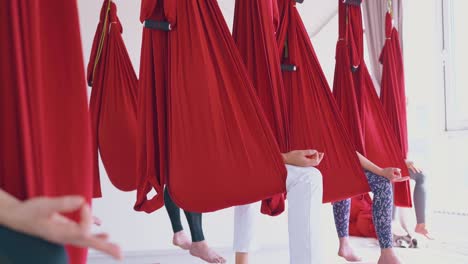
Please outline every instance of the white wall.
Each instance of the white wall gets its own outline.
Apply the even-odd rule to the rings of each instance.
[[[404,40],[406,84],[407,89],[410,150],[410,157],[416,159],[428,173],[429,178],[431,207],[436,210],[459,211],[468,212],[468,206],[462,201],[466,201],[466,190],[468,190],[468,159],[466,153],[468,146],[468,131],[460,132],[445,132],[445,123],[444,92],[441,58],[441,30],[440,9],[441,5],[440,0],[432,1],[405,1],[404,12]]]

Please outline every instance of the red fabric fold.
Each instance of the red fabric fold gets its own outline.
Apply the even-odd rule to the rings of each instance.
[[[216,1],[212,0],[179,0],[174,2],[160,0],[150,19],[167,21],[176,26],[169,32],[155,31],[144,28],[140,81],[138,121],[145,143],[139,142],[139,167],[140,181],[136,209],[150,211],[157,208],[162,200],[162,188],[166,182],[173,200],[183,209],[195,212],[207,212],[261,200],[285,191],[286,171],[275,140],[248,76],[247,72]],[[148,201],[145,197],[151,188],[156,188],[157,196]]]
[[[105,0],[103,4],[99,23],[95,35],[88,67],[88,84],[92,86],[90,105],[93,131],[93,143],[95,151],[95,175],[99,175],[97,154],[98,148],[103,163],[110,180],[115,187],[123,191],[131,191],[136,189],[136,137],[137,123],[136,116],[137,106],[136,97],[138,81],[129,56],[121,35],[123,30],[117,15],[117,9],[115,3]],[[99,176],[94,180],[95,196],[100,196],[100,187]]]
[[[138,118],[137,135],[137,199],[134,208],[135,210],[150,213],[160,208],[164,205],[164,197],[163,193],[167,175],[167,118],[166,119],[167,111],[166,95],[167,85],[167,59],[168,45],[167,47],[168,35],[166,32],[144,28],[143,31],[139,78],[138,105],[137,114]],[[142,5],[141,16],[143,20],[150,19],[161,21],[165,18],[163,12],[162,3],[160,0],[153,10],[148,11],[143,8],[143,0]],[[150,198],[147,196],[153,188],[157,194]],[[150,14],[145,17],[143,13]]]
[[[372,200],[369,194],[367,193],[352,198],[352,205],[350,215],[349,235],[353,236],[366,237],[370,237],[377,238],[375,227],[373,223]]]
[[[141,0],[140,19],[141,22],[143,22],[147,19],[153,16],[156,9],[157,3],[158,5],[158,0]]]
[[[358,152],[365,154],[364,142],[364,136],[361,123],[361,116],[358,110],[359,109],[357,99],[356,91],[354,87],[354,83],[352,73],[350,67],[350,59],[348,51],[348,44],[345,40],[340,38],[336,47],[336,54],[335,58],[336,62],[335,70],[334,74],[340,78],[335,77],[333,85],[333,94],[337,104],[342,114],[344,122],[353,145]],[[336,87],[346,87],[346,89],[336,89]]]
[[[76,1],[51,0],[46,2],[37,0],[23,1],[3,1],[0,10],[0,78],[2,82],[0,89],[0,121],[3,127],[0,131],[0,187],[20,199],[26,199],[38,196],[80,195],[90,200],[92,196],[93,181],[91,132],[88,111],[83,58]],[[87,249],[67,247],[71,264],[86,263]],[[79,215],[75,212],[70,218],[78,219]]]
[[[319,168],[323,175],[323,202],[332,202],[341,200],[370,191],[369,187],[353,146],[344,126],[344,122],[342,118],[320,65],[305,27],[293,1],[285,0],[279,0],[280,25],[277,37],[282,63],[296,66],[296,71],[283,71],[283,78],[288,104],[288,117],[290,124],[289,143],[291,149],[315,149],[326,154]]]
[[[363,37],[362,16],[360,7],[349,6],[339,1],[339,26],[340,38],[337,45],[337,52],[334,87],[333,91],[343,115],[347,121],[347,126],[357,147],[363,146],[362,154],[381,167],[397,167],[401,169],[403,177],[409,175],[405,162],[400,150],[397,139],[377,95],[376,91],[363,58]],[[399,206],[411,207],[412,203],[410,194],[409,181],[394,184],[394,203]],[[355,62],[349,61],[355,52],[360,59],[359,67],[352,70]],[[360,119],[360,126],[353,121]],[[363,141],[359,142],[361,134]]]
[[[235,5],[233,32],[233,37],[250,76],[254,87],[269,123],[272,128],[281,152],[288,152],[287,136],[289,131],[288,127],[289,123],[286,117],[286,102],[280,68],[280,62],[276,42],[274,25],[275,21],[274,17],[276,2],[274,6],[272,0],[236,0]],[[281,214],[285,210],[284,194],[278,194],[277,196],[263,201],[261,209],[262,213],[274,216]]]
[[[393,20],[390,14],[386,13],[386,41],[380,57],[380,61],[383,65],[382,74],[380,98],[384,109],[389,119],[395,133],[404,158],[407,159],[408,147],[407,116],[406,105],[406,99],[404,75],[404,69],[403,58],[400,45],[399,33],[393,25]]]

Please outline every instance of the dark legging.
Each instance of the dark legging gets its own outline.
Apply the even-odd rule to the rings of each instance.
[[[22,234],[0,226],[0,264],[30,264],[34,263],[41,264],[68,264],[68,259],[64,247],[50,243],[41,239]]]
[[[392,218],[393,196],[392,186],[389,180],[383,177],[367,171],[365,172],[370,188],[374,195],[373,202],[373,220],[379,242],[380,248],[392,248],[392,237],[391,222]],[[333,204],[333,208],[335,223],[338,235],[340,238],[349,236],[349,225],[350,215],[351,199],[347,199]]]
[[[414,180],[415,182],[415,187],[413,197],[417,223],[420,224],[426,223],[426,183],[425,185],[426,178],[425,174],[421,173],[415,173],[410,170],[410,178]],[[394,210],[393,217],[395,220],[396,218],[396,213]]]
[[[168,192],[167,187],[164,192],[164,198],[165,206],[169,216],[171,223],[174,234],[183,230],[180,215],[180,209],[173,201]],[[184,211],[189,226],[192,239],[192,242],[199,242],[205,240],[202,227],[202,213],[195,213]]]

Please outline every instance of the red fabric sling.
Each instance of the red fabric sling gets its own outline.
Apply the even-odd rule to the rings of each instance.
[[[138,111],[139,127],[146,129],[145,146],[140,141],[139,159],[145,166],[139,165],[140,182],[136,210],[151,211],[161,205],[162,191],[166,175],[169,191],[174,201],[183,209],[195,212],[208,212],[265,199],[285,191],[286,171],[279,150],[243,63],[216,1],[212,0],[191,0],[166,1],[144,0],[142,4],[142,18],[148,26],[161,27],[156,21],[167,21],[172,31],[164,32],[148,28],[144,29],[139,98],[143,115]],[[149,202],[146,197],[152,186],[159,193]],[[150,110],[157,114],[156,118],[148,119]],[[146,7],[155,7],[151,12]]]
[[[347,122],[347,126],[357,147],[363,146],[362,154],[381,167],[397,167],[401,169],[403,177],[409,175],[409,173],[399,147],[398,142],[378,97],[363,57],[363,37],[362,16],[360,6],[347,5],[339,0],[339,39],[337,47],[335,78],[333,91],[343,115]],[[411,207],[412,203],[410,194],[409,181],[394,184],[394,204],[400,206]],[[360,119],[360,126],[352,121]],[[357,141],[362,137],[362,142]]]
[[[167,61],[168,45],[167,47],[168,35],[166,32],[147,28],[143,28],[143,34],[138,88],[137,127],[137,199],[134,208],[135,210],[150,213],[160,208],[164,205],[164,197],[163,193],[166,182],[168,157],[167,148],[167,104],[166,99],[167,81]],[[152,0],[142,0],[141,7],[140,19],[143,23],[146,19],[151,19],[155,21],[162,21],[165,19],[163,10],[162,1]],[[148,199],[147,195],[153,188],[156,193],[156,195]]]
[[[92,118],[93,136],[93,143],[95,151],[96,175],[99,176],[97,156],[98,149],[109,178],[114,186],[123,191],[131,191],[136,189],[136,138],[137,122],[136,118],[137,104],[137,89],[138,81],[121,35],[123,30],[117,15],[116,5],[112,1],[106,0],[103,4],[99,22],[94,39],[88,69],[88,83],[92,88],[90,104],[90,110]],[[99,177],[95,178],[94,186],[99,186]]]
[[[373,222],[372,201],[371,196],[367,193],[352,198],[352,205],[350,214],[349,235],[353,236],[366,237],[370,237],[377,238],[377,236]]]
[[[0,187],[21,200],[39,196],[81,195],[90,201],[92,194],[93,181],[91,132],[87,100],[84,67],[76,2],[59,0],[45,1],[34,0],[26,1],[3,1],[0,10],[0,79],[2,83],[0,87],[0,121],[2,125],[0,132]],[[68,247],[71,264],[86,263],[87,249]],[[78,219],[80,215],[76,213],[70,216],[74,219]]]
[[[287,140],[288,136],[288,121],[286,117],[286,104],[283,83],[281,76],[280,63],[275,36],[274,19],[274,14],[278,9],[274,10],[273,0],[236,0],[235,5],[233,32],[233,37],[242,57],[252,81],[254,87],[267,118],[273,130],[277,142],[282,153],[288,152]],[[274,216],[281,214],[285,210],[284,194],[279,194],[274,197],[263,201],[261,209],[262,213]]]
[[[291,149],[316,149],[326,154],[319,168],[323,175],[323,185],[324,189],[323,202],[331,202],[341,200],[370,191],[368,185],[358,160],[357,155],[344,126],[340,111],[335,102],[329,86],[317,58],[311,42],[301,18],[295,6],[295,1],[287,0],[279,0],[280,23],[277,38],[282,61],[284,88],[286,92],[288,105],[288,117],[290,124],[290,136],[289,141]]]
[[[405,90],[404,69],[403,58],[400,45],[399,34],[395,27],[393,27],[392,18],[391,14],[387,13],[386,16],[386,39],[384,47],[380,57],[380,61],[383,66],[381,85],[381,93],[380,98],[384,109],[389,119],[395,133],[404,158],[407,159],[408,147],[407,121],[406,106],[406,97]]]

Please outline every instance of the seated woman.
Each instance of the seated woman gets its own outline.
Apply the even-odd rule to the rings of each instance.
[[[0,264],[33,263],[64,264],[68,263],[68,258],[63,245],[67,244],[82,247],[89,247],[107,254],[117,259],[122,259],[120,248],[116,245],[109,242],[107,234],[94,235],[90,233],[90,227],[93,221],[89,207],[81,197],[73,196],[54,198],[34,198],[24,201],[20,201],[4,191],[0,189]],[[77,223],[66,219],[61,213],[73,212],[81,209],[81,221]]]
[[[225,259],[210,248],[205,240],[202,227],[202,214],[184,211],[190,229],[191,237],[191,241],[187,236],[183,230],[180,215],[180,209],[173,201],[168,192],[167,187],[164,192],[164,199],[165,207],[168,213],[171,223],[174,235],[173,238],[173,244],[185,250],[188,250],[192,256],[198,257],[209,263],[226,263]]]
[[[381,168],[376,165],[359,153],[357,153],[362,167],[365,169],[365,174],[368,180],[369,185],[374,195],[373,204],[373,220],[375,227],[381,250],[381,254],[379,259],[378,264],[396,264],[400,262],[393,249],[392,219],[393,199],[392,182],[396,182],[409,180],[409,177],[401,177],[400,169],[396,168]],[[335,224],[339,239],[339,246],[338,255],[351,262],[360,261],[362,259],[355,254],[349,242],[349,219],[350,215],[351,199],[347,199],[339,202],[333,203],[333,209]]]
[[[410,173],[410,178],[415,181],[415,186],[413,195],[414,207],[416,218],[416,224],[414,232],[424,236],[429,239],[433,239],[428,230],[426,226],[426,207],[427,209],[426,196],[427,189],[426,184],[426,175],[415,165],[413,161],[407,160],[406,163]],[[394,207],[393,216],[394,224],[393,226],[398,228],[402,227],[407,234],[412,235],[413,231],[409,228],[410,224],[409,215],[402,212],[400,214],[401,209]],[[396,216],[400,215],[400,217]]]
[[[366,175],[371,189],[374,193],[374,219],[379,219],[379,224],[376,228],[379,235],[379,241],[381,245],[381,254],[378,264],[389,264],[400,263],[392,248],[392,234],[391,227],[393,198],[391,182],[402,181],[408,180],[410,177],[401,177],[400,169],[394,168],[387,168],[383,169],[377,166],[357,152],[362,167],[366,170]],[[308,244],[301,243],[300,239],[291,237],[291,229],[308,230],[304,224],[314,230],[319,227],[320,205],[316,206],[312,213],[315,217],[299,225],[292,226],[292,220],[301,215],[293,215],[290,209],[297,206],[298,201],[291,199],[291,193],[288,189],[288,201],[289,210],[288,220],[290,239],[290,246],[291,264],[322,264],[320,254],[321,253],[319,231],[315,232],[311,240]],[[252,250],[254,215],[257,212],[252,209],[252,204],[235,208],[235,222],[234,249],[236,252],[236,264],[248,264],[248,252]],[[350,199],[342,201],[333,204],[335,222],[340,240],[340,245],[338,254],[343,257],[348,261],[359,261],[360,259],[354,252],[349,242],[349,227]],[[308,258],[293,259],[293,247],[300,245],[304,246],[309,249],[301,249]],[[320,199],[313,201],[321,203]]]
[[[288,222],[289,248],[290,264],[319,264],[324,262],[321,259],[320,226],[320,209],[322,202],[323,189],[322,182],[322,176],[320,171],[314,167],[318,166],[325,155],[314,150],[297,150],[282,154],[287,170],[287,175],[286,186],[288,201]],[[242,206],[235,207],[234,234],[234,249],[236,252],[236,263],[240,264],[244,264],[248,263],[248,254],[252,249],[252,241],[254,237],[254,233],[255,215],[259,213],[254,203]]]

